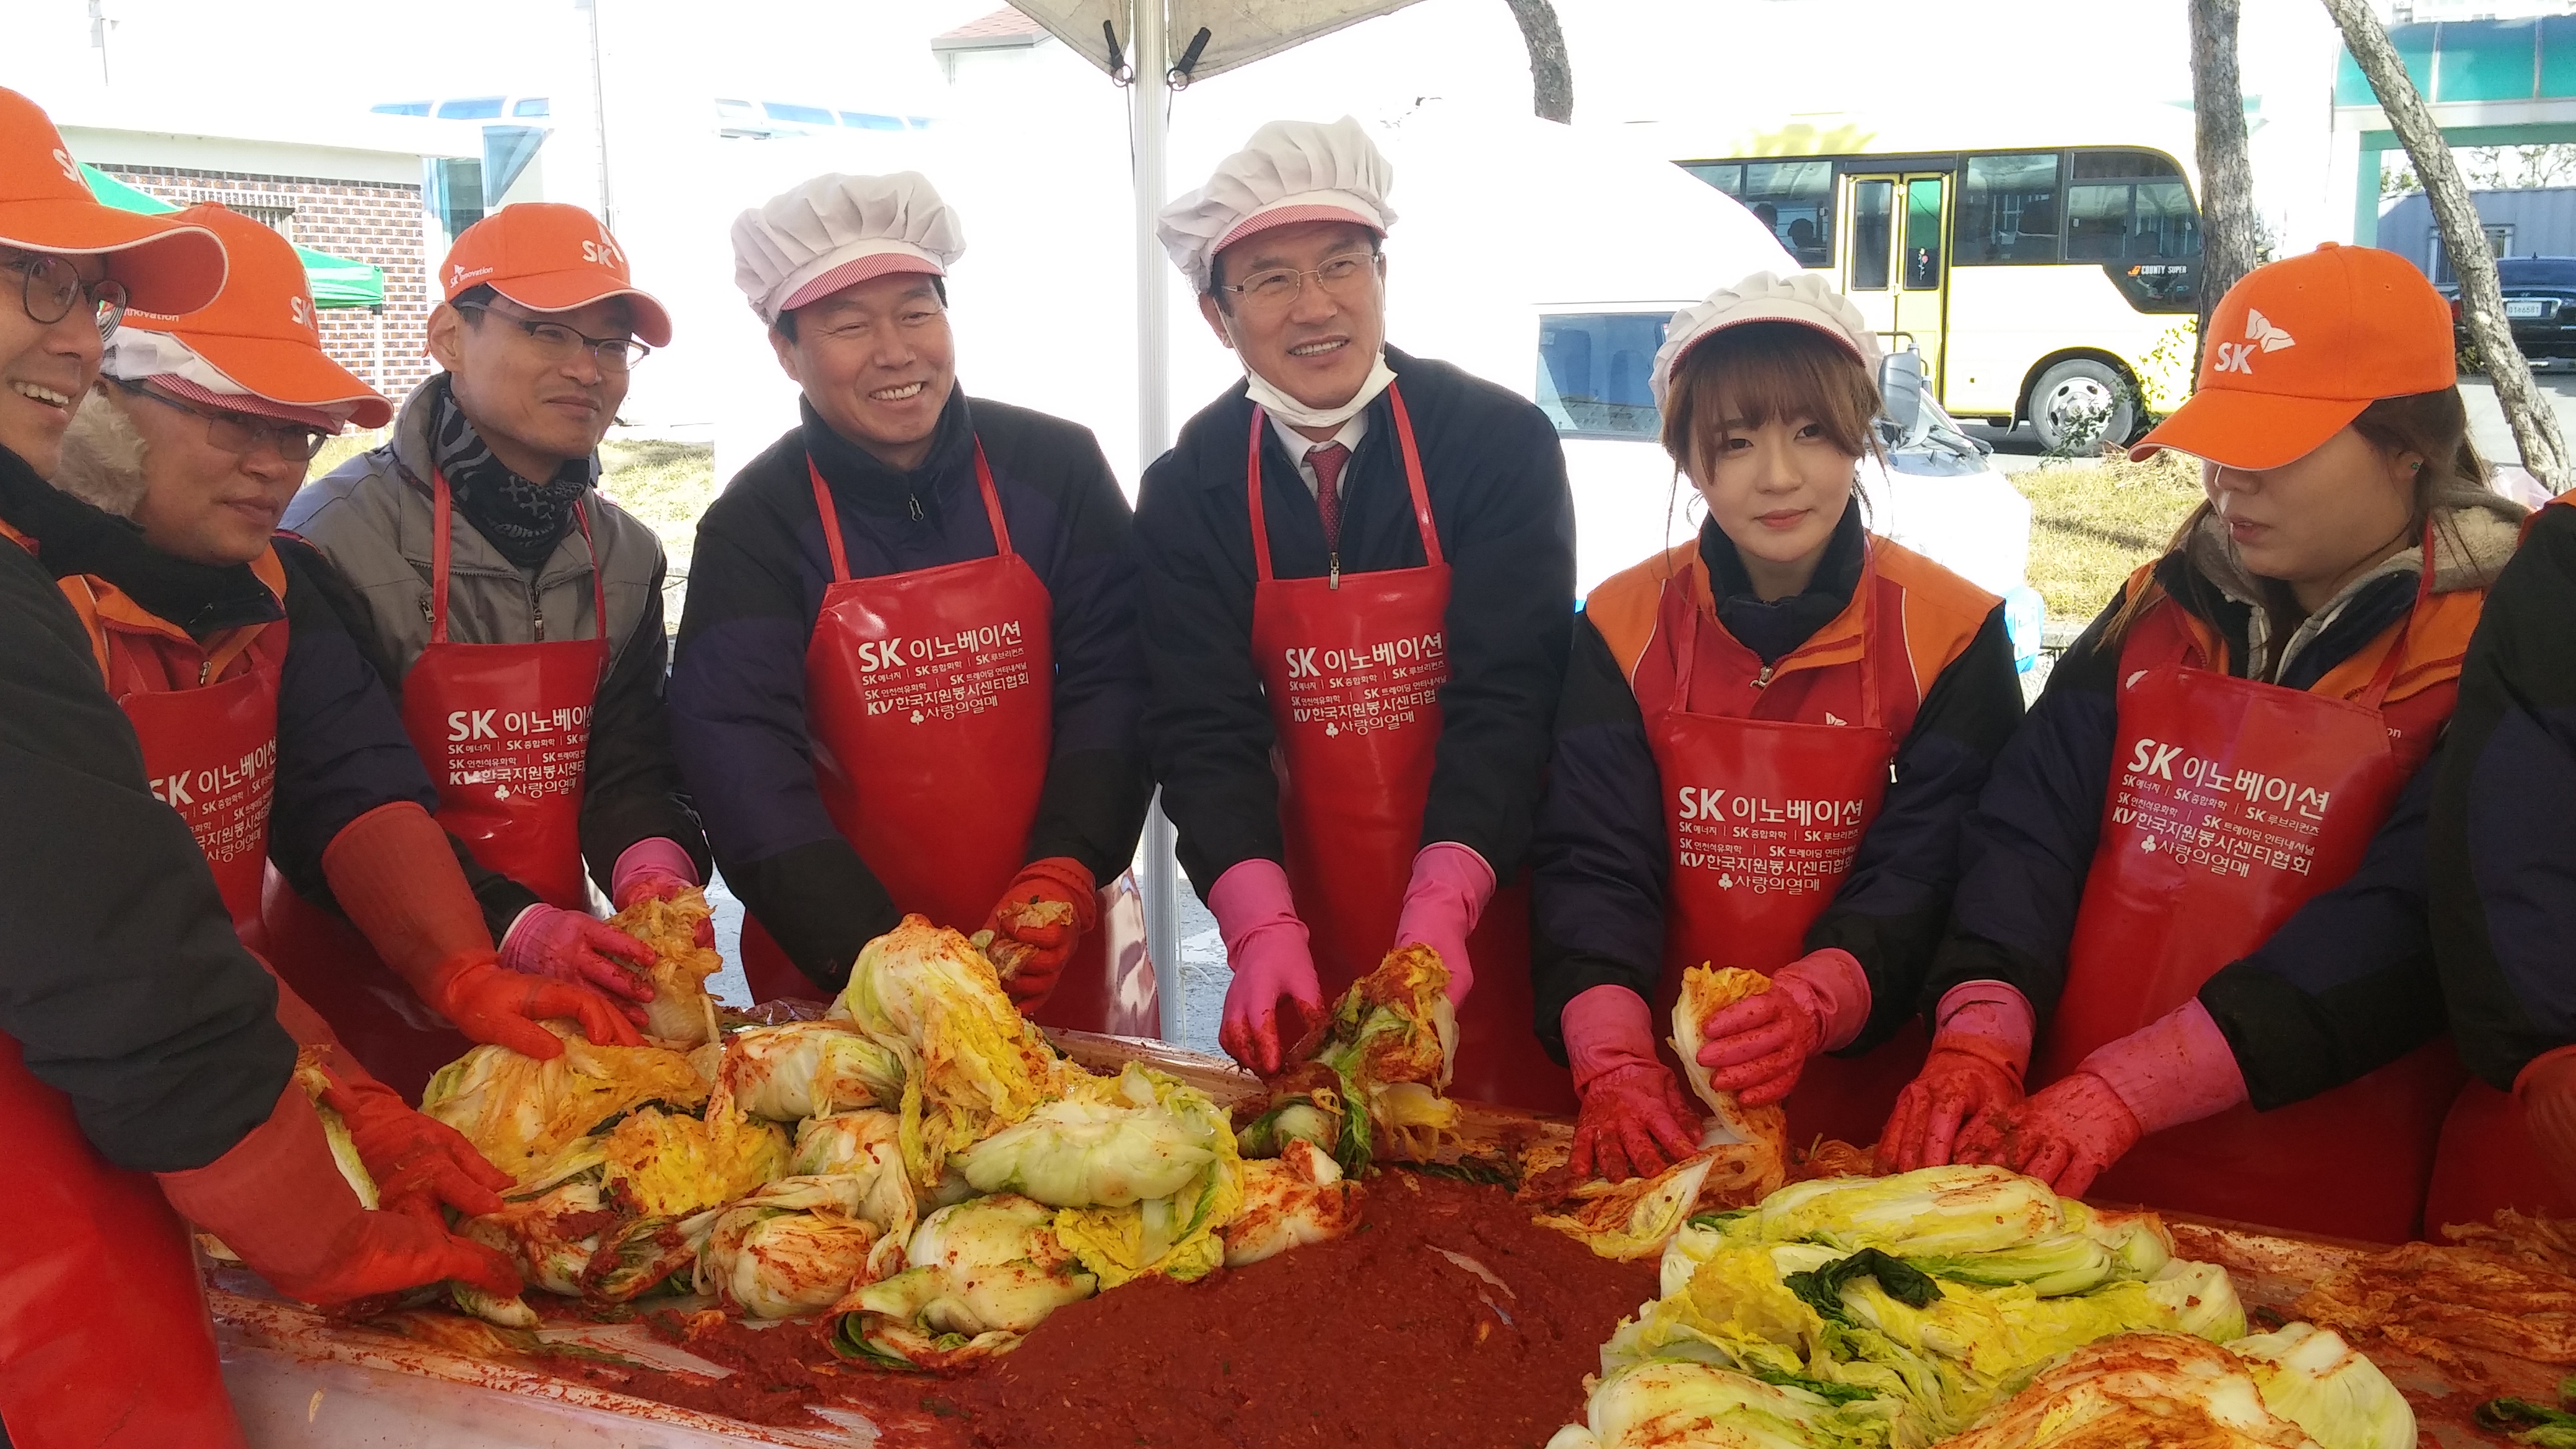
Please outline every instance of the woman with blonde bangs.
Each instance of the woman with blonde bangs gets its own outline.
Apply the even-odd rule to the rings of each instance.
[[[1656,1051],[1685,969],[1704,963],[1763,971],[1774,987],[1708,1017],[1697,1061],[1748,1106],[1786,1101],[1791,1137],[1871,1141],[1924,1048],[1911,1023],[1954,882],[1957,832],[2021,708],[2000,601],[1929,560],[1868,532],[1857,481],[1865,459],[1878,459],[1877,341],[1855,309],[1814,275],[1753,274],[1675,316],[1652,374],[1666,449],[1708,509],[1697,540],[1642,562],[1595,588],[1578,620],[1535,847],[1535,969],[1540,1037],[1569,1062],[1582,1102],[1571,1166],[1579,1176],[1644,1176],[1695,1150],[1698,1138],[1678,1080]]]
[[[2419,1232],[2438,1133],[2464,1075],[2450,1044],[2426,920],[2428,759],[2451,717],[2468,641],[2524,511],[2489,491],[2457,389],[2448,308],[2413,265],[2390,252],[2332,245],[2252,272],[2214,310],[2197,393],[2132,453],[2172,446],[2201,458],[2207,496],[2162,558],[2139,569],[2060,662],[1968,823],[1954,919],[1924,989],[1937,1026],[1930,1055],[1880,1141],[1882,1168],[1955,1160],[2001,1163],[2084,1193],[2317,1233],[2395,1242]],[[2044,1086],[2024,1099],[2025,1068]]]

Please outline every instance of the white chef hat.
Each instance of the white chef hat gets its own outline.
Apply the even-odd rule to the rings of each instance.
[[[1200,293],[1208,290],[1214,255],[1234,241],[1272,227],[1312,221],[1348,221],[1385,235],[1397,217],[1384,200],[1393,183],[1393,168],[1356,119],[1346,116],[1331,124],[1286,120],[1264,124],[1244,149],[1223,160],[1203,187],[1172,202],[1158,216],[1157,234],[1169,255]]]
[[[1673,377],[1691,348],[1720,331],[1751,322],[1789,322],[1813,328],[1840,344],[1874,375],[1881,353],[1878,339],[1857,307],[1817,272],[1804,271],[1785,277],[1767,271],[1755,272],[1674,313],[1667,326],[1666,339],[1655,357],[1649,386],[1657,407],[1663,407]]]
[[[923,175],[907,172],[883,176],[821,174],[739,215],[732,228],[737,284],[764,321],[774,323],[782,314],[869,278],[903,270],[940,276],[966,249],[961,224]]]

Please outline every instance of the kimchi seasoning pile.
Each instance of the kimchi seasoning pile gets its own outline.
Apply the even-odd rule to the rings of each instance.
[[[1535,1449],[1584,1409],[1584,1375],[1598,1371],[1600,1344],[1657,1289],[1655,1262],[1609,1262],[1575,1241],[1534,1225],[1506,1190],[1398,1170],[1371,1179],[1361,1226],[1350,1235],[1189,1285],[1149,1279],[1059,1310],[1014,1353],[946,1386],[964,1436],[975,1446],[1254,1446],[1327,1445]]]

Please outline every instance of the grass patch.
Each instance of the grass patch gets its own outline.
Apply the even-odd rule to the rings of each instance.
[[[2014,475],[2011,480],[2034,507],[2027,574],[2031,587],[2043,596],[2051,620],[2082,622],[2094,617],[2138,566],[2163,553],[2181,522],[2204,497],[2196,461],[2168,450],[2143,463],[2107,458],[2095,466],[2049,465]]]
[[[601,446],[603,492],[653,530],[663,544],[668,563],[663,592],[666,628],[676,631],[683,609],[697,521],[719,491],[713,472],[713,446],[655,440],[609,441]]]

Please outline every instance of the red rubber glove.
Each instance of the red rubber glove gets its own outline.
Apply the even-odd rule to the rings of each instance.
[[[1024,1011],[1035,1010],[1050,994],[1081,938],[1098,924],[1098,892],[1091,871],[1073,858],[1057,856],[1030,862],[1009,884],[984,926],[995,934],[988,955],[1000,970],[1005,991]]]
[[[439,963],[414,984],[427,1002],[450,1020],[468,1039],[501,1045],[542,1061],[561,1055],[564,1044],[539,1023],[548,1019],[571,1018],[590,1041],[603,1045],[640,1046],[640,1032],[613,1000],[590,987],[507,970],[489,950]]]
[[[408,1107],[394,1090],[369,1079],[352,1080],[325,1069],[329,1083],[320,1100],[342,1116],[361,1160],[378,1188],[380,1210],[406,1213],[443,1230],[442,1205],[469,1217],[499,1212],[504,1205],[498,1194],[512,1185],[512,1177],[491,1164],[463,1136],[450,1127]]]
[[[1252,857],[1229,868],[1209,891],[1207,903],[1218,922],[1233,975],[1227,990],[1219,1042],[1238,1063],[1263,1076],[1275,1075],[1283,1068],[1283,1027],[1286,1050],[1292,1050],[1324,1015],[1322,992],[1309,950],[1307,930],[1295,912],[1285,871],[1276,861]]]
[[[2096,1048],[2072,1073],[1999,1116],[1972,1124],[1958,1136],[1958,1160],[2007,1166],[2050,1182],[2063,1195],[2078,1196],[2145,1135],[2212,1115],[2247,1100],[2247,1089],[2229,1042],[2196,998],[2130,1035]]]
[[[2002,1121],[1982,1120],[1960,1135],[1957,1160],[2005,1166],[2046,1182],[2059,1194],[2079,1197],[2099,1175],[2137,1143],[2145,1133],[2137,1117],[2103,1078],[2079,1069],[2002,1114]]]
[[[622,912],[647,899],[672,900],[683,892],[700,886],[694,861],[680,844],[665,837],[651,837],[636,842],[621,853],[612,870],[610,896],[616,910]],[[694,934],[697,947],[712,949],[715,943],[711,917],[700,921]]]
[[[2010,984],[1977,980],[1952,989],[1936,1007],[1937,1030],[1924,1066],[1900,1093],[1874,1153],[1881,1171],[1899,1172],[1952,1162],[1954,1145],[1963,1123],[2011,1108],[2022,1100],[2022,1084],[2032,1045],[2034,1016],[2025,998]]]
[[[2570,1198],[2576,1198],[2576,1045],[2554,1049],[2533,1059],[2517,1074],[2512,1091],[2524,1114],[2525,1128],[2551,1177]]]
[[[1809,1057],[1850,1044],[1868,1019],[1872,994],[1859,961],[1846,951],[1830,948],[1810,953],[1771,975],[1772,989],[1721,1008],[1702,1023],[1703,1043],[1696,1055],[1699,1064],[1711,1068],[1710,1086],[1733,1094],[1748,1108],[1780,1102],[1792,1092]]]
[[[1453,1007],[1463,1004],[1472,987],[1474,977],[1467,941],[1496,886],[1494,871],[1481,855],[1469,847],[1452,842],[1437,842],[1418,851],[1412,865],[1408,888],[1400,909],[1395,947],[1423,944],[1438,952],[1449,973],[1445,991]]]
[[[638,1003],[651,1000],[655,992],[650,980],[632,968],[650,968],[659,954],[649,946],[587,914],[542,904],[526,907],[512,923],[497,952],[504,969],[565,982],[587,984],[620,999],[619,1008],[640,1027],[647,1016]]]
[[[318,1118],[301,1084],[290,1082],[267,1119],[211,1165],[156,1175],[165,1195],[183,1217],[213,1233],[283,1294],[308,1302],[327,1305],[452,1279],[501,1297],[521,1292],[521,1278],[504,1256],[406,1212],[367,1212],[339,1172]]]
[[[1635,991],[1607,983],[1582,992],[1564,1007],[1560,1019],[1580,1106],[1568,1168],[1576,1179],[1620,1180],[1656,1174],[1698,1150],[1698,1120],[1673,1073],[1656,1057],[1649,1006]]]
[[[543,1018],[573,1018],[593,1041],[636,1046],[641,1037],[609,997],[586,984],[556,982],[505,971],[499,965],[478,904],[468,887],[445,833],[416,803],[398,802],[366,812],[341,830],[324,852],[323,872],[336,900],[390,969],[472,1040],[503,1045],[543,1060],[561,1055],[562,1043],[536,1023]]]

